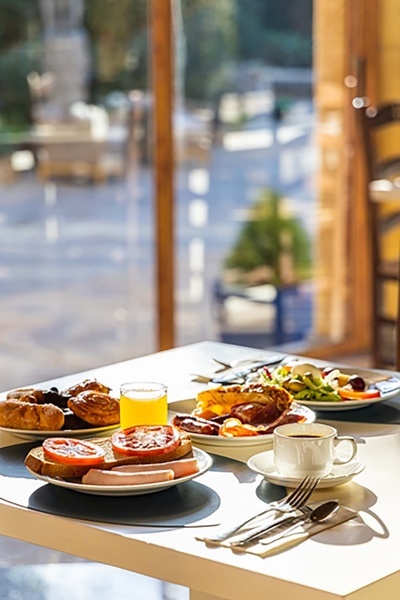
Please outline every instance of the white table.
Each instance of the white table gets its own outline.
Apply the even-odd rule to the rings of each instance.
[[[398,400],[388,401],[392,409],[390,423],[376,424],[338,420],[334,424],[342,434],[351,433],[359,441],[359,454],[367,468],[352,482],[332,490],[320,490],[315,495],[316,500],[335,497],[348,506],[361,511],[365,525],[349,522],[317,536],[286,552],[264,559],[250,555],[237,555],[225,548],[209,548],[194,539],[196,529],[157,530],[85,522],[37,512],[4,502],[0,502],[0,534],[189,587],[191,591],[191,600],[214,600],[224,598],[231,600],[277,598],[332,600],[342,598],[358,600],[398,600],[400,585],[400,518],[398,509],[400,494],[400,425]],[[57,380],[61,388],[85,378],[94,376],[115,388],[125,380],[149,377],[169,383],[169,400],[192,397],[199,389],[199,384],[191,383],[189,374],[210,369],[212,365],[209,357],[234,358],[260,355],[261,351],[210,342],[196,344],[109,366]],[[0,440],[1,447],[22,441],[2,433]]]

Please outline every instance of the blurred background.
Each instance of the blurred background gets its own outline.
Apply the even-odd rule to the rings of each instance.
[[[150,68],[149,3],[144,0],[39,0],[0,0],[0,78],[0,388],[4,390],[157,350],[154,257],[154,174],[153,99]],[[211,339],[262,347],[307,339],[312,333],[315,269],[316,185],[317,155],[313,93],[312,2],[287,0],[279,6],[264,0],[236,1],[179,0],[173,2],[175,85],[173,124],[176,152],[175,177],[176,345]]]
[[[276,347],[319,358],[371,364],[371,265],[368,252],[363,145],[354,117],[353,98],[381,102],[400,98],[397,73],[400,61],[398,0],[282,0],[0,0],[0,392],[157,351],[160,347],[158,327],[163,317],[156,259],[166,250],[157,235],[157,155],[166,148],[155,130],[156,99],[154,88],[154,46],[158,43],[173,63],[172,120],[174,145],[173,249],[174,257],[173,321],[171,344],[181,345],[207,339],[265,348]],[[188,590],[1,537],[0,596],[6,600],[52,600],[123,597],[172,600],[188,598]],[[157,17],[167,1],[172,11],[172,47],[162,45]],[[398,260],[398,237],[390,240],[384,251]],[[385,301],[392,316],[396,311],[396,289]]]

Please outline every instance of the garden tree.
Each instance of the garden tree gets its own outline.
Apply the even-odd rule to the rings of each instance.
[[[237,4],[238,54],[241,60],[260,60],[269,65],[291,67],[311,67],[312,63],[312,0],[280,0],[279,5],[273,0],[236,0]]]
[[[148,5],[148,0],[85,0],[85,26],[92,41],[94,70],[92,84],[92,92],[93,100],[108,92],[116,89],[126,91],[134,89],[144,89],[148,88],[147,75],[148,19],[147,15]]]
[[[0,7],[0,128],[12,129],[16,130],[25,128],[30,121],[30,98],[27,77],[30,72],[37,69],[40,63],[40,46],[38,41],[40,33],[40,23],[37,3],[30,0],[1,0]]]
[[[225,266],[229,269],[237,269],[245,281],[247,275],[259,267],[266,267],[269,274],[269,282],[278,285],[295,283],[306,278],[310,275],[311,261],[309,236],[299,220],[286,214],[283,209],[282,197],[275,192],[267,189],[263,191],[261,196],[250,209],[250,219],[243,225],[236,242],[225,262]]]
[[[184,22],[185,46],[185,93],[188,98],[197,99],[213,99],[232,86],[234,67],[237,61],[237,38],[236,3],[231,0],[182,0],[182,11]]]
[[[177,66],[183,65],[185,96],[190,99],[216,102],[224,91],[235,91],[235,73],[237,65],[250,60],[260,60],[266,64],[285,66],[311,66],[311,22],[312,0],[282,0],[278,3],[266,0],[174,0],[173,5],[177,17],[183,15],[183,43],[177,43]],[[91,40],[94,70],[91,80],[91,101],[100,102],[108,92],[116,90],[126,92],[136,89],[150,89],[148,52],[149,46],[148,16],[149,0],[85,0],[84,26]],[[9,121],[21,115],[25,122],[29,120],[29,96],[26,77],[31,70],[40,71],[40,48],[42,32],[39,0],[0,0],[0,107],[3,120]]]

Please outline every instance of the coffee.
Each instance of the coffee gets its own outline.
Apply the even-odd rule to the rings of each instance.
[[[287,437],[293,438],[312,439],[319,438],[323,437],[323,435],[313,434],[288,434]]]
[[[278,470],[286,476],[301,477],[308,475],[323,477],[332,471],[334,465],[346,463],[353,459],[357,451],[357,445],[354,439],[349,437],[338,437],[336,429],[330,426],[320,423],[294,423],[278,426],[273,432],[273,443],[274,463]],[[336,449],[338,445],[345,442],[351,446],[346,457],[339,456]]]

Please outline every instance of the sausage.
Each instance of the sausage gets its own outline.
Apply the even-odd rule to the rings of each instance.
[[[147,472],[127,473],[96,469],[90,469],[82,478],[82,483],[90,485],[118,486],[123,485],[136,485],[149,484],[169,481],[174,479],[174,472],[172,469],[160,470],[156,470],[153,464],[153,470]]]
[[[190,433],[196,433],[206,435],[218,435],[221,425],[217,423],[203,419],[199,417],[187,415],[188,414],[178,414],[173,417],[172,422],[175,426],[181,429]]]
[[[161,463],[157,463],[156,467],[154,464],[140,465],[123,465],[112,468],[110,472],[117,472],[132,473],[154,471],[157,466],[157,470],[167,470],[171,469],[174,473],[175,478],[185,477],[197,473],[199,470],[198,462],[196,458],[191,458],[187,459],[183,459]]]

